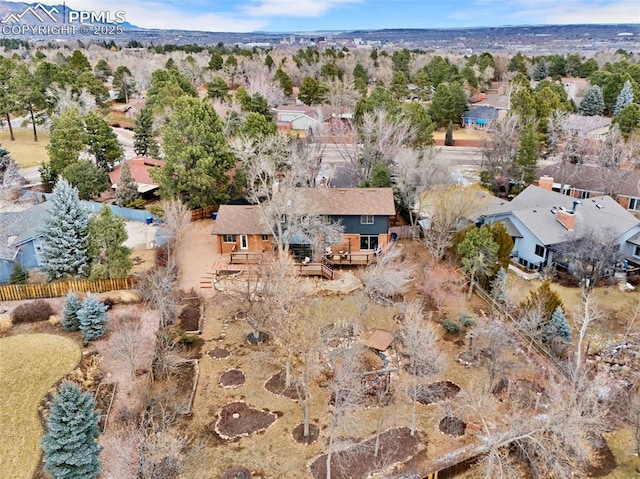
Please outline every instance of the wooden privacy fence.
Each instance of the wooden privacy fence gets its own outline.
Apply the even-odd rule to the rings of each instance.
[[[8,285],[0,286],[0,301],[10,301],[31,299],[60,297],[65,295],[70,292],[87,292],[98,293],[115,290],[125,290],[134,288],[137,280],[133,277],[126,278],[104,279],[93,281],[82,279],[40,284]]]
[[[210,218],[212,217],[212,213],[217,209],[214,207],[205,207],[207,208],[202,208],[194,210],[191,211],[191,221],[197,221],[205,219]]]

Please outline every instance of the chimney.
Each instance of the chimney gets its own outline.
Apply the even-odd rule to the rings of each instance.
[[[557,211],[556,219],[569,231],[573,231],[575,227],[575,215],[574,211],[562,210]]]
[[[539,187],[547,190],[552,191],[553,189],[553,177],[552,177],[545,175],[541,177],[540,177],[538,181],[538,183]]]

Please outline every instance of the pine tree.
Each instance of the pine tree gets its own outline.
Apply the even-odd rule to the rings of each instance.
[[[62,327],[66,331],[71,332],[78,331],[80,328],[78,316],[78,311],[82,308],[82,303],[75,293],[68,293],[65,299],[64,304]]]
[[[507,274],[504,268],[502,266],[498,271],[496,275],[491,283],[491,295],[493,299],[497,302],[502,304],[506,303],[507,299],[507,287],[506,289]]]
[[[102,338],[107,333],[108,327],[108,317],[106,311],[106,307],[94,294],[88,294],[77,313],[80,329],[82,331],[85,344],[93,340]]]
[[[29,278],[29,274],[27,270],[25,270],[21,263],[17,262],[13,266],[9,281],[10,284],[26,284]]]
[[[591,116],[601,115],[604,111],[605,106],[603,94],[601,87],[597,85],[593,85],[587,92],[581,102],[579,107],[579,111],[582,115]]]
[[[120,206],[126,206],[138,197],[138,187],[132,176],[130,167],[128,162],[126,161],[121,164],[121,173],[117,185],[115,197],[115,203]]]
[[[628,79],[624,84],[616,100],[616,101],[613,113],[614,116],[617,116],[620,112],[623,109],[634,102],[634,95],[631,83]]]
[[[42,269],[47,275],[49,281],[70,277],[86,276],[89,272],[87,250],[88,228],[88,213],[80,204],[77,189],[72,186],[62,177],[57,182],[52,195],[50,215],[45,224],[42,234],[42,250],[41,257]]]
[[[66,382],[61,387],[58,393],[53,399],[47,423],[48,433],[42,438],[41,443],[44,454],[44,469],[50,473],[54,479],[95,479],[102,472],[98,457],[101,450],[95,439],[99,436],[98,420],[99,415],[95,408],[95,403],[91,395],[83,392],[74,383]]]
[[[452,122],[450,121],[447,128],[445,136],[445,146],[453,146],[453,137]]]
[[[520,143],[516,159],[516,164],[520,172],[520,181],[523,187],[533,182],[536,178],[536,172],[540,146],[536,131],[533,123],[528,122],[521,128],[521,134]]]
[[[124,152],[117,136],[106,120],[105,120],[95,112],[91,112],[85,116],[85,126],[88,149],[88,152],[94,156],[96,165],[101,168],[107,171],[119,160],[123,158]]]
[[[134,150],[137,155],[142,156],[157,156],[159,148],[158,143],[153,136],[153,120],[151,108],[143,108],[137,118],[135,123],[134,134]]]
[[[551,343],[552,340],[557,337],[567,343],[571,343],[571,329],[568,323],[562,308],[559,305],[554,311],[544,330],[542,339],[547,343]]]

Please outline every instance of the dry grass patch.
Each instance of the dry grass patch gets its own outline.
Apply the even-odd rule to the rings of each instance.
[[[44,130],[38,130],[38,141],[34,142],[32,129],[28,128],[14,128],[15,141],[11,141],[8,129],[0,130],[0,144],[10,152],[12,157],[21,168],[35,167],[48,162],[49,157],[45,147],[49,144],[49,133]]]
[[[633,453],[636,451],[632,427],[627,427],[606,435],[606,441],[608,445],[615,457],[617,466],[613,472],[605,477],[607,479],[625,479],[635,477],[640,477],[640,458]]]
[[[10,479],[31,478],[36,470],[41,454],[40,441],[43,432],[37,412],[39,404],[51,387],[71,370],[78,365],[81,357],[81,350],[75,342],[62,336],[39,334],[9,336],[0,340],[0,455],[3,459],[0,463],[0,477]]]

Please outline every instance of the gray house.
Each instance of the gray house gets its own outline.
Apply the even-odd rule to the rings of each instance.
[[[0,283],[7,283],[15,263],[19,263],[26,269],[33,269],[41,267],[39,253],[41,248],[40,233],[49,214],[50,202],[44,202],[22,211],[0,213]]]
[[[486,214],[479,219],[484,223],[503,223],[514,241],[512,256],[519,264],[529,269],[537,269],[554,263],[554,254],[563,243],[582,238],[591,232],[615,239],[619,245],[621,254],[631,261],[640,262],[640,221],[609,196],[600,196],[596,198],[579,200],[547,189],[531,185],[510,202],[506,200],[492,205]]]

